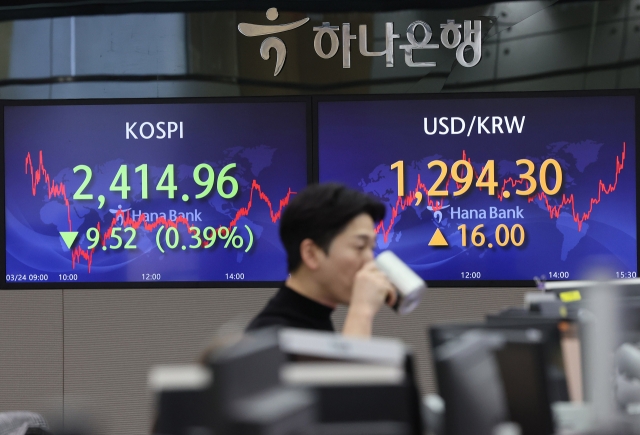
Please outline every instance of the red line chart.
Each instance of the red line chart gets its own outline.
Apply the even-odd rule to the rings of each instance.
[[[543,192],[539,192],[526,197],[528,204],[536,200],[543,200],[549,214],[550,219],[558,218],[563,208],[570,205],[572,217],[578,228],[581,232],[583,223],[589,219],[595,205],[601,202],[603,194],[607,195],[615,191],[618,183],[619,175],[624,168],[626,156],[626,141],[622,147],[622,153],[616,157],[614,179],[613,183],[608,184],[599,179],[595,196],[590,198],[587,211],[581,212],[576,210],[576,200],[573,194],[567,195],[563,193],[558,205],[551,204],[547,195]],[[403,197],[399,197],[391,210],[391,218],[386,226],[383,220],[376,226],[376,233],[382,233],[385,244],[400,212],[412,205],[418,192],[427,197],[427,204],[435,211],[442,209],[444,200],[432,200],[428,193],[428,189],[418,174],[416,187]],[[504,198],[503,194],[508,187],[513,187],[524,184],[528,187],[529,183],[523,179],[509,177],[502,180],[502,185],[496,195],[501,202]],[[463,149],[462,159],[472,163]],[[446,182],[447,191],[451,178],[451,174]],[[474,170],[474,178],[479,178],[478,173]]]
[[[68,212],[69,231],[72,231],[72,226],[70,214],[70,205],[67,197],[65,184],[61,183],[56,183],[48,173],[44,166],[42,151],[39,151],[39,162],[38,166],[34,171],[31,155],[28,153],[25,160],[25,173],[31,175],[32,189],[32,195],[36,197],[37,191],[37,186],[42,182],[46,184],[48,197],[50,199],[53,197],[62,197],[67,208]]]
[[[38,185],[42,183],[46,186],[46,191],[49,199],[60,197],[67,208],[67,215],[69,227],[69,231],[73,231],[71,216],[71,205],[67,194],[66,185],[62,182],[56,182],[46,169],[44,165],[43,152],[39,151],[39,160],[36,168],[29,152],[25,159],[25,174],[31,175],[31,187],[32,195],[36,197]],[[119,225],[117,220],[121,219],[121,228],[130,227],[137,229],[141,227],[147,231],[152,231],[159,226],[170,227],[177,227],[182,223],[189,231],[192,227],[188,219],[182,216],[178,216],[173,220],[160,216],[152,222],[147,222],[144,212],[136,219],[132,218],[129,211],[118,210],[113,217],[109,226],[101,237],[101,243],[103,247],[111,236],[113,228]],[[289,188],[286,196],[279,201],[279,208],[275,210],[269,197],[264,193],[260,184],[254,179],[252,183],[247,205],[237,210],[235,216],[231,221],[229,227],[234,227],[242,217],[249,215],[254,203],[254,192],[257,192],[256,197],[265,203],[269,209],[271,221],[275,223],[280,219],[283,210],[290,201],[291,197],[297,193]],[[95,247],[87,251],[78,245],[71,250],[72,268],[83,259],[87,262],[90,273]],[[95,226],[100,234],[101,228],[100,222]]]

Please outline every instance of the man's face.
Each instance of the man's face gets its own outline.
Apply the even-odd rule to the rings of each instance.
[[[327,255],[322,255],[320,259],[319,276],[330,297],[337,303],[349,304],[356,274],[365,264],[374,258],[373,251],[376,236],[373,219],[368,214],[364,213],[357,216],[349,222],[345,229],[334,238],[329,248]]]

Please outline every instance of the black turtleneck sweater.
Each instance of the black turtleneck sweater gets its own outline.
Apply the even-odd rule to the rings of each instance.
[[[252,321],[247,328],[248,331],[276,325],[280,326],[291,327],[333,332],[334,328],[331,320],[331,316],[333,309],[312,300],[300,294],[283,284],[277,293],[269,301],[265,307]]]

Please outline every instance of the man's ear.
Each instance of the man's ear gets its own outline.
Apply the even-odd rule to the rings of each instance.
[[[300,245],[300,253],[302,261],[306,267],[312,270],[316,270],[320,265],[322,259],[325,255],[324,251],[319,247],[310,239],[304,239]]]

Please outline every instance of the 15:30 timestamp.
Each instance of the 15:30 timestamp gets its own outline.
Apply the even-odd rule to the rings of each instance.
[[[635,271],[616,271],[616,278],[621,279],[632,279],[637,278],[637,272]]]

